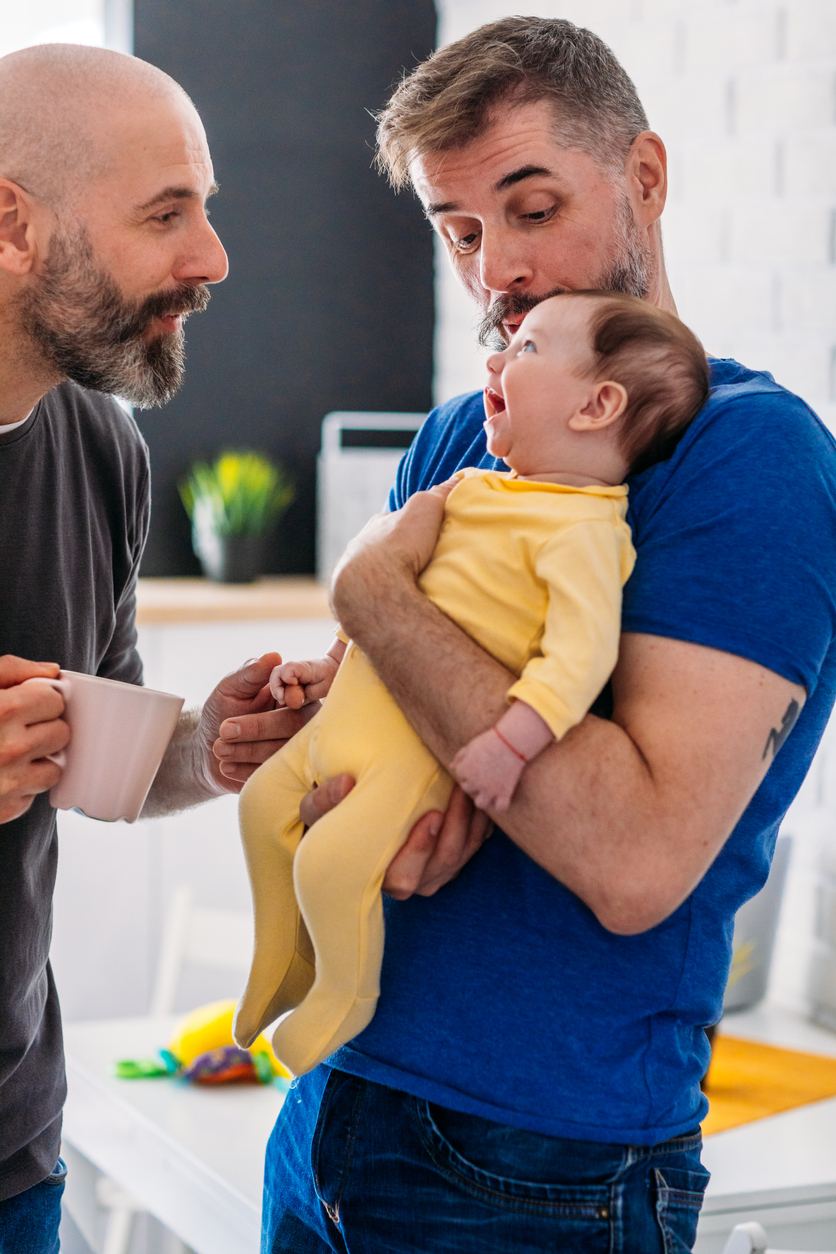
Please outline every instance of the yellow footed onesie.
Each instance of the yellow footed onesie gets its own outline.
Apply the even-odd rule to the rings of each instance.
[[[272,1041],[278,1057],[298,1075],[308,1071],[367,1026],[376,1008],[384,937],[381,886],[387,866],[422,813],[445,808],[453,782],[408,723],[363,653],[351,644],[321,710],[302,731],[254,773],[240,796],[241,831],[254,900],[255,946],[251,973],[235,1021],[235,1038],[244,1046],[282,1014]],[[519,677],[507,695],[530,703],[559,738],[583,717],[615,668],[620,630],[621,590],[636,560],[626,520],[626,486],[577,488],[523,480],[507,472],[468,470],[448,497],[444,522],[434,556],[419,580],[424,593],[482,646]],[[298,804],[312,786],[340,773],[351,773],[358,782],[346,799],[303,836]]]

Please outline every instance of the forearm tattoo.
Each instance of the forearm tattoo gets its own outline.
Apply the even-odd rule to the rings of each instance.
[[[771,749],[773,760],[792,730],[798,718],[801,707],[796,700],[792,698],[784,715],[779,729],[774,728],[770,730],[761,760],[766,759],[768,753]]]

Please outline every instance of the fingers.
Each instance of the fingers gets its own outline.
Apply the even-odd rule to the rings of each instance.
[[[16,743],[19,755],[30,762],[59,752],[69,743],[70,735],[68,724],[60,718],[54,717],[48,721],[38,722],[22,728],[15,737],[3,737],[2,744],[7,746],[12,740]]]
[[[33,677],[52,678],[57,676],[60,668],[57,663],[47,662],[34,662],[11,655],[0,656],[0,688],[7,688],[21,683]]]
[[[355,785],[355,781],[352,776],[345,774],[331,778],[305,796],[300,804],[300,817],[306,827],[310,827],[324,814],[331,810],[344,799]]]
[[[31,725],[60,718],[64,710],[64,701],[62,695],[46,678],[30,678],[12,687],[0,691],[0,724],[14,722],[23,725]]]
[[[219,743],[232,747],[236,749],[251,742],[285,740],[291,737],[302,728],[312,715],[307,708],[303,711],[280,708],[239,715],[225,720],[219,728]],[[216,757],[234,756],[232,753],[216,752]]]
[[[254,742],[245,742],[239,745],[231,745],[227,742],[219,740],[215,741],[213,747],[214,756],[220,763],[222,773],[229,778],[238,778],[226,768],[231,766],[250,765],[254,768],[266,761],[282,748],[289,741],[285,739],[265,740]]]
[[[225,677],[218,686],[218,690],[226,697],[241,700],[249,700],[256,696],[262,688],[269,688],[271,672],[282,663],[281,655],[275,652],[269,652],[256,659],[252,659],[236,671]]]
[[[305,685],[320,677],[322,669],[322,664],[312,660],[286,663],[277,669],[283,683],[294,682],[298,684]]]
[[[219,769],[224,781],[224,787],[227,788],[228,782],[237,783],[242,787],[253,774],[259,769],[260,763],[249,764],[230,762],[221,762]],[[240,792],[240,788],[229,788],[228,791]]]
[[[415,893],[425,877],[428,865],[436,847],[444,819],[439,811],[431,811],[421,817],[412,829],[406,841],[389,865],[382,884],[383,891],[397,900],[405,900]]]
[[[300,710],[278,709],[256,714],[242,715],[225,721],[220,728],[221,735],[212,745],[213,756],[220,762],[220,773],[227,779],[245,781],[258,767],[275,753],[312,718],[319,708],[318,703],[310,703]],[[244,772],[240,767],[248,767]]]
[[[309,701],[306,690],[299,682],[292,681],[286,683],[283,689],[282,696],[283,704],[288,708],[294,710],[298,710]]]
[[[328,676],[318,681],[308,683],[305,689],[306,701],[319,701],[327,695],[330,690],[333,679],[330,673]]]
[[[63,697],[46,678],[29,678],[10,687],[0,688],[0,823],[9,822],[27,811],[35,795],[50,789],[60,779],[61,769],[47,758],[47,754],[56,753],[68,743],[70,736],[68,725],[60,718],[64,708]],[[15,664],[20,659],[12,659],[13,664],[6,667],[5,676],[22,673]],[[47,673],[58,670],[47,665]]]
[[[457,477],[453,477],[429,489],[429,495],[433,496],[437,499],[445,503],[450,493],[457,485],[461,480]]]
[[[11,688],[0,689],[0,770],[13,773],[24,767],[34,759],[56,752],[69,742],[69,728],[61,718],[64,708],[63,696],[45,679],[29,679]],[[5,787],[11,786],[7,777]]]
[[[431,896],[457,875],[490,835],[493,829],[493,822],[487,814],[475,808],[472,802],[457,786],[453,791],[435,850],[425,870],[424,878],[415,891],[420,895]]]
[[[510,808],[511,800],[511,794],[492,788],[487,788],[483,786],[476,786],[468,789],[465,785],[465,789],[471,797],[475,806],[481,811],[488,810],[499,813],[504,813]]]
[[[459,787],[454,787],[446,813],[430,812],[415,825],[405,844],[390,864],[383,885],[384,891],[400,901],[414,894],[429,896],[454,878],[487,838],[494,825],[488,816],[474,809],[471,801]]]

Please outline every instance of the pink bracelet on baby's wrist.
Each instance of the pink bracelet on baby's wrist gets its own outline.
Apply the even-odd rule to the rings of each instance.
[[[518,759],[524,763],[527,763],[528,759],[513,745],[505,738],[496,725],[494,725],[492,730],[493,730],[500,740]]]

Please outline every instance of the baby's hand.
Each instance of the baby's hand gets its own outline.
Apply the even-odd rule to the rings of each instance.
[[[493,728],[473,739],[458,752],[451,765],[451,773],[462,788],[473,800],[478,809],[503,812],[509,808],[517,784],[525,764],[523,760],[504,744]]]
[[[274,668],[270,675],[269,684],[271,692],[278,706],[293,709],[298,709],[307,704],[322,698],[328,693],[339,665],[338,661],[329,655],[321,658],[305,661],[284,663]]]

